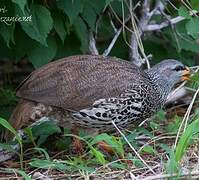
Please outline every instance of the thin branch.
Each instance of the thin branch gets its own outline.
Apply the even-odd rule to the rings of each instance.
[[[89,50],[92,55],[99,55],[99,53],[96,46],[96,41],[93,35],[93,33],[90,29],[89,34]]]
[[[104,50],[103,55],[104,57],[108,56],[112,49],[120,34],[123,28],[123,25],[117,30],[117,32],[115,34],[114,38],[112,40],[107,49]],[[130,19],[130,16],[126,18],[123,24],[126,24]]]
[[[144,30],[145,32],[148,31],[153,31],[160,30],[164,28],[169,26],[171,24],[176,24],[184,20],[186,18],[179,16],[177,17],[176,17],[172,19],[171,19],[168,21],[163,22],[159,24],[152,24],[145,26]]]
[[[103,55],[104,57],[108,56],[108,55],[112,49],[121,32],[122,31],[122,27],[120,27],[117,31],[114,37],[109,45],[107,49],[105,49],[104,53],[103,51]]]
[[[133,151],[136,155],[143,163],[153,174],[155,174],[154,170],[149,166],[139,154],[131,144],[126,137],[117,126],[113,120],[112,123],[116,129],[124,139],[127,143],[129,146]]]
[[[151,1],[149,0],[145,0],[142,6],[141,17],[137,25],[136,24],[133,15],[132,9],[132,5],[130,2],[130,11],[132,19],[132,24],[134,32],[131,36],[131,40],[130,57],[131,61],[133,61],[136,65],[140,66],[146,62],[147,63],[147,67],[150,68],[150,65],[147,57],[144,52],[144,49],[142,44],[141,37],[143,33],[145,28],[149,22],[152,16],[156,13],[158,9],[161,4],[159,1],[156,1],[156,4],[153,10],[150,13],[150,5]],[[142,54],[140,56],[139,51],[140,49],[141,53]],[[141,56],[142,55],[144,57],[144,61]]]

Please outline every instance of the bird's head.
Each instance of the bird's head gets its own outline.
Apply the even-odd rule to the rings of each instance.
[[[187,80],[189,80],[190,72],[189,68],[177,60],[169,59],[161,62],[152,67],[151,69],[147,70],[147,74],[160,86],[163,86],[161,87],[166,89],[165,90],[169,91],[178,83]]]

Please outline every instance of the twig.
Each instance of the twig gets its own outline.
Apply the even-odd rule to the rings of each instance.
[[[122,31],[122,27],[120,27],[116,33],[114,37],[108,47],[103,53],[104,58],[105,57],[108,56],[108,55],[112,49],[121,32]]]
[[[130,57],[131,61],[138,66],[140,66],[146,62],[147,64],[148,70],[150,67],[149,61],[148,59],[144,52],[144,50],[141,39],[141,36],[144,32],[145,28],[149,22],[151,18],[155,13],[158,9],[161,4],[161,2],[157,1],[156,2],[155,8],[150,12],[150,5],[151,1],[149,0],[145,0],[142,6],[141,17],[137,25],[136,25],[132,12],[132,7],[130,7],[130,9],[132,20],[132,24],[134,31],[131,36],[131,40]],[[141,52],[141,53],[144,58],[144,61],[142,58],[140,54],[139,55],[138,47]],[[130,5],[131,6],[132,6],[131,2]]]
[[[159,24],[150,24],[146,26],[145,26],[144,30],[145,32],[148,31],[153,31],[160,30],[164,28],[169,26],[171,24],[177,24],[177,23],[182,21],[186,18],[179,16],[178,16],[174,18],[169,20],[170,21],[166,21]]]
[[[111,51],[113,47],[121,32],[123,28],[123,25],[117,30],[117,32],[115,34],[114,38],[112,40],[107,49],[104,50],[103,55],[104,57],[108,56]],[[126,24],[130,19],[130,16],[126,18],[123,24]]]
[[[112,123],[116,129],[124,139],[127,143],[129,146],[133,151],[136,155],[143,163],[154,175],[155,173],[153,170],[144,160],[135,149],[131,144],[126,137],[117,126],[113,120]]]
[[[89,50],[92,55],[99,55],[99,53],[96,47],[96,41],[93,35],[93,33],[90,29],[89,34]]]

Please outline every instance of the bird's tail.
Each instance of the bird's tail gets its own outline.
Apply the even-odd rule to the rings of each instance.
[[[30,119],[33,110],[34,104],[34,102],[24,100],[20,100],[13,112],[8,121],[11,125],[16,131],[21,129],[26,126],[26,125]],[[13,140],[14,136],[9,130],[5,129],[0,133],[1,142],[7,142],[11,140]]]
[[[21,129],[27,124],[30,119],[33,110],[34,104],[34,102],[24,100],[20,100],[13,112],[8,121],[11,125],[18,133],[18,135],[22,138],[23,135],[23,131]],[[8,150],[0,147],[0,162],[10,159],[14,156],[19,149],[19,145],[18,143],[14,145],[9,146],[12,148]],[[9,130],[4,128],[0,133],[0,137],[1,143],[6,142],[6,143],[9,142],[13,143],[15,140],[15,136]]]

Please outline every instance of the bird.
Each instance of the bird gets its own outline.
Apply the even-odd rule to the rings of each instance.
[[[43,117],[49,117],[55,120],[58,125],[64,127],[73,129],[74,134],[80,127],[94,134],[104,132],[108,132],[114,129],[113,121],[118,127],[127,128],[150,117],[155,114],[158,110],[162,108],[166,101],[168,95],[177,83],[184,81],[189,79],[190,72],[189,68],[177,60],[173,59],[164,60],[149,69],[144,70],[137,66],[131,62],[115,57],[104,57],[100,55],[75,55],[51,62],[32,72],[19,86],[16,94],[20,99],[9,120],[10,123],[17,131],[37,122]],[[7,130],[0,136],[7,141],[11,139],[12,136]]]

